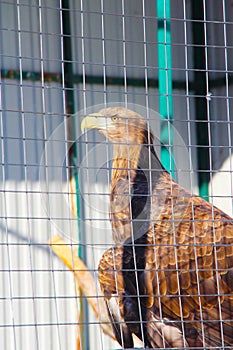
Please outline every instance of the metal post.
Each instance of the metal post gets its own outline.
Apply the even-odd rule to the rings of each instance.
[[[167,170],[174,176],[174,172],[173,141],[173,131],[172,124],[173,112],[172,89],[172,60],[171,41],[170,18],[170,0],[157,0],[157,7],[158,29],[157,35],[158,41],[158,75],[159,99],[159,108],[161,119],[161,158],[162,163]]]
[[[199,171],[198,175],[199,193],[204,199],[208,200],[208,185],[210,177],[209,170],[208,128],[207,111],[207,102],[206,97],[207,93],[206,88],[206,69],[205,44],[204,21],[204,17],[203,0],[191,1],[192,11],[192,20],[193,48],[193,57],[195,89],[194,91],[195,97],[196,128],[197,142],[197,149],[198,169]]]
[[[77,146],[75,142],[76,138],[75,131],[75,119],[74,113],[75,113],[74,90],[74,78],[72,62],[72,45],[71,36],[70,13],[69,0],[62,0],[62,15],[63,37],[63,48],[64,70],[64,83],[65,89],[66,109],[67,117],[73,118],[72,122],[73,128],[68,130],[69,138],[71,140],[73,140],[73,144],[69,152],[69,162],[71,165],[70,177],[70,181],[74,178],[76,198],[76,202],[74,206],[76,206],[76,214],[78,222],[78,242],[82,241],[81,240],[81,234],[80,211],[81,206],[80,203],[80,192],[78,179],[78,175],[76,167],[77,151]],[[87,303],[82,302],[84,301],[80,297],[80,323],[88,322],[88,314]],[[82,344],[85,344],[85,348],[88,349],[89,347],[89,334],[88,327],[81,326],[82,332]],[[79,257],[83,258],[83,253],[81,245],[79,245],[77,253]],[[80,349],[81,345],[79,341],[77,344],[77,349]]]

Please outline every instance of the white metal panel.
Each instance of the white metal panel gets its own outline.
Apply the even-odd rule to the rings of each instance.
[[[0,229],[2,248],[1,263],[0,270],[2,271],[0,288],[2,311],[0,318],[0,340],[1,348],[7,349],[68,349],[75,349],[76,326],[77,316],[77,306],[74,280],[71,272],[66,270],[62,262],[53,255],[47,244],[48,239],[58,231],[53,219],[49,220],[41,199],[40,184],[27,181],[27,193],[25,189],[25,182],[6,181],[4,185],[4,192],[1,196],[1,207],[0,214],[2,218]],[[66,224],[63,228],[67,236],[71,235],[69,222],[65,220]],[[61,220],[63,211],[61,207],[60,214],[58,208],[57,212]],[[57,201],[50,204],[59,206]],[[59,186],[55,182],[54,187]]]

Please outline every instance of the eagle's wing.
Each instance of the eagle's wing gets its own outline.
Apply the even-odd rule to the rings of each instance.
[[[166,199],[166,205],[161,206],[160,220],[155,221],[153,228],[148,233],[148,248],[146,252],[146,289],[149,295],[147,307],[153,315],[158,315],[163,319],[174,320],[176,325],[182,332],[189,346],[214,346],[233,345],[233,224],[232,219],[221,211],[199,197],[191,196],[184,192],[182,197],[182,189],[174,183],[174,195]],[[153,327],[148,326],[148,333],[153,332]],[[176,197],[176,191],[180,195]]]
[[[123,286],[131,281],[125,281],[125,277],[123,277],[122,265],[122,261],[124,246],[118,246],[109,249],[102,255],[99,265],[99,280],[102,291],[104,295],[110,319],[116,339],[124,348],[134,348],[132,333],[136,334],[139,338],[145,342],[148,347],[152,348],[171,347],[176,348],[183,347],[186,343],[180,329],[171,324],[164,324],[163,320],[162,320],[148,308],[148,314],[150,318],[150,321],[144,323],[144,337],[140,329],[142,325],[141,318],[138,314],[138,300],[135,287],[135,294],[130,296]],[[138,284],[144,284],[146,276],[145,277],[144,273],[139,276]],[[147,328],[150,340],[143,339],[147,333]],[[142,302],[140,302],[141,308],[145,308]]]
[[[120,343],[122,347],[129,348],[133,348],[133,341],[132,334],[128,328],[124,318],[124,309],[123,302],[124,288],[124,284],[122,272],[122,267],[123,247],[118,246],[108,249],[102,256],[101,260],[100,260],[98,269],[99,273],[98,274],[100,286],[104,296],[109,316],[113,329],[116,339]]]
[[[144,272],[137,272],[137,283],[130,273],[123,273],[122,268],[126,249],[124,245],[116,246],[103,254],[99,267],[99,281],[106,301],[116,337],[120,344],[126,348],[133,346],[132,333],[138,335],[149,346],[154,348],[169,347],[181,348],[185,346],[195,346],[204,347],[215,346],[220,347],[233,344],[233,227],[231,218],[198,197],[169,198],[174,202],[174,209],[166,200],[166,213],[161,205],[160,219],[147,234],[147,246],[144,253],[146,262]],[[179,215],[180,219],[172,229],[169,225],[174,224],[172,217],[178,217],[179,210],[183,210]],[[137,306],[136,296],[140,294],[140,306]],[[139,329],[141,320],[144,326],[143,333]],[[139,291],[136,289],[137,284],[145,287]],[[132,254],[128,259],[134,260],[133,251],[129,250]],[[142,298],[143,293],[146,297]],[[173,214],[169,210],[173,210]]]

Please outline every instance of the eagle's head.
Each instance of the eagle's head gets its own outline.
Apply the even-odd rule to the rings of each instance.
[[[108,140],[114,143],[125,144],[144,144],[153,143],[153,137],[149,129],[147,121],[141,116],[135,112],[129,109],[122,107],[111,107],[102,109],[97,113],[91,114],[87,116],[82,120],[81,127],[82,133],[86,129],[96,129],[100,131]],[[147,142],[149,138],[150,142]]]

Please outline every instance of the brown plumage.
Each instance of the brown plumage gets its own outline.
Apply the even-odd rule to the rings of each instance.
[[[201,198],[193,195],[175,183],[159,162],[153,147],[153,135],[148,129],[146,121],[140,115],[124,108],[107,108],[94,115],[87,116],[82,123],[82,128],[96,128],[113,143],[114,151],[111,180],[110,217],[115,246],[104,253],[99,264],[99,281],[108,307],[110,319],[118,342],[125,348],[133,347],[133,333],[143,341],[145,347],[156,348],[203,348],[224,347],[233,348],[233,223],[230,217]]]

